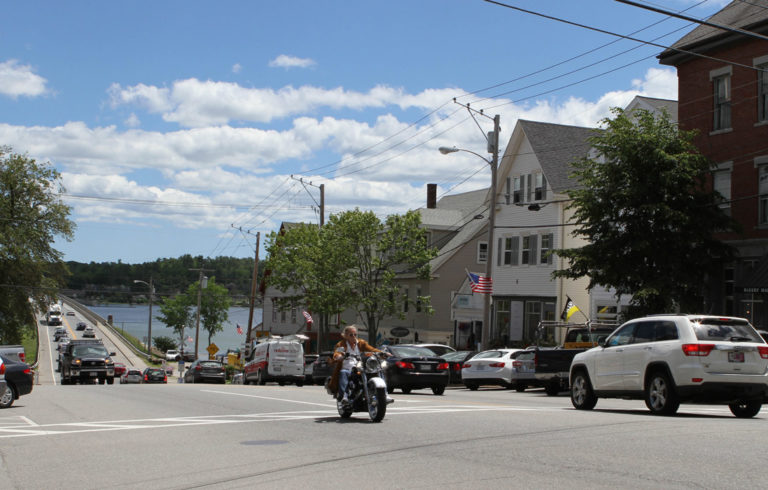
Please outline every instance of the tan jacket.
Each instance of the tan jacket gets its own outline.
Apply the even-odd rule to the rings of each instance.
[[[334,394],[337,393],[338,387],[338,378],[343,362],[343,358],[337,360],[332,357],[332,361],[335,365],[331,380],[329,384],[329,388]],[[359,352],[381,352],[380,350],[372,346],[362,339],[357,340]],[[346,351],[347,341],[343,339],[334,346],[334,355],[339,348],[344,352]]]

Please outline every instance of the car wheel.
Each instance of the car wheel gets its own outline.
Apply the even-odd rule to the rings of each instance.
[[[749,401],[741,401],[736,403],[728,404],[731,411],[736,417],[743,418],[749,418],[753,417],[758,414],[761,409],[762,402],[758,400],[753,400]]]
[[[114,384],[114,377],[107,377],[106,380],[107,384],[111,385]]]
[[[515,386],[515,391],[518,392],[523,392],[525,391],[527,387],[526,385],[521,383],[517,383]]]
[[[297,381],[296,384],[297,387],[302,387],[304,384],[304,382],[302,381]]]
[[[584,371],[579,371],[574,376],[571,388],[571,400],[574,407],[579,410],[591,410],[597,404],[597,398],[594,393],[587,375]]]
[[[557,396],[560,392],[560,388],[559,383],[550,383],[545,387],[545,391],[548,396]]]
[[[477,391],[479,387],[479,385],[475,383],[467,383],[466,386],[469,390],[473,391]]]
[[[412,390],[410,387],[402,387],[401,389],[402,393],[406,394],[410,394]]]
[[[437,385],[439,386],[432,386],[431,388],[434,395],[441,395],[443,394],[445,390],[445,386],[441,386]]]
[[[653,414],[662,415],[670,415],[675,413],[679,407],[680,403],[676,393],[675,388],[669,376],[664,371],[656,371],[651,375],[646,387],[645,399],[646,405]]]
[[[0,396],[0,409],[8,408],[12,406],[15,398],[15,394],[14,389],[10,384],[7,384],[5,392]]]
[[[258,370],[257,373],[257,385],[265,385],[265,381],[266,382],[264,378],[261,370]]]

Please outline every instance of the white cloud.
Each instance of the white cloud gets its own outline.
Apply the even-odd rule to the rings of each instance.
[[[306,68],[314,65],[317,63],[313,60],[308,58],[299,58],[294,56],[284,55],[279,55],[278,57],[270,61],[269,64],[270,67],[295,68]]]
[[[235,73],[240,73],[242,69],[242,67],[239,63],[235,63],[232,67],[232,72]]]
[[[129,117],[124,121],[124,124],[128,127],[135,128],[139,126],[140,126],[140,121],[138,117],[137,117],[135,113],[131,113]]]
[[[26,96],[33,97],[42,95],[46,93],[46,79],[34,73],[31,66],[27,65],[20,65],[17,60],[12,59],[5,62],[0,63],[0,94],[6,95],[15,98],[19,96]]]

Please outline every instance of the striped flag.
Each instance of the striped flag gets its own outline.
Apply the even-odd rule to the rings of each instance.
[[[243,335],[243,331],[242,327],[238,324],[237,325],[237,332],[239,335]]]
[[[574,303],[568,295],[567,300],[563,311],[561,315],[561,319],[565,321],[569,320],[571,316],[577,312],[581,311]]]
[[[472,291],[476,293],[483,294],[492,294],[492,279],[487,277],[481,276],[467,271]]]
[[[307,322],[307,323],[312,324],[313,322],[313,320],[311,314],[306,311],[303,311],[302,313],[305,318]]]

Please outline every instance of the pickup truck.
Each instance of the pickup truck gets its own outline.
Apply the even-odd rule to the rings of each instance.
[[[100,339],[71,340],[61,354],[60,361],[61,384],[65,385],[78,383],[87,384],[97,381],[101,384],[114,384],[114,363],[111,357],[116,354],[108,352]]]
[[[535,348],[535,355],[534,359],[536,384],[544,387],[547,395],[554,396],[563,391],[569,390],[570,365],[575,355],[598,345],[599,338],[606,337],[615,330],[616,325],[610,324],[598,324],[590,322],[577,324],[571,323],[543,322],[539,324],[538,330],[540,339],[546,329],[563,328],[567,330],[561,345],[553,348],[539,347]]]
[[[25,351],[24,347],[20,345],[0,345],[0,355],[20,362],[26,362],[26,358]]]

